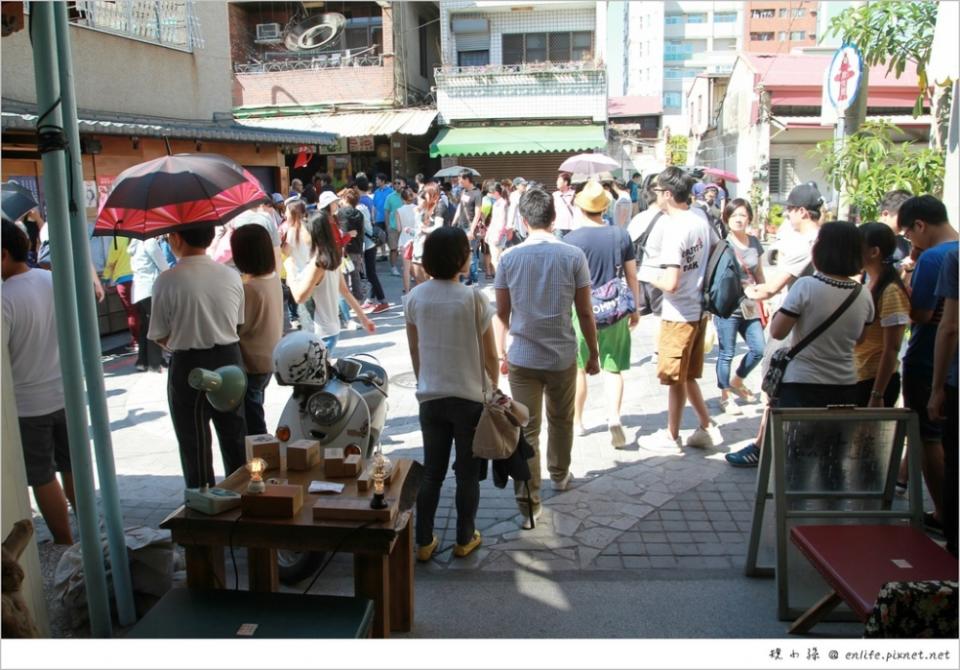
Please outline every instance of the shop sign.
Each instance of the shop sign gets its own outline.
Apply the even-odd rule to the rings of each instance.
[[[317,153],[321,155],[338,154],[344,154],[348,152],[347,145],[347,139],[341,137],[328,144],[321,144],[317,146]]]
[[[351,153],[373,153],[375,150],[375,142],[373,136],[361,136],[359,137],[351,137],[348,141],[348,148]]]

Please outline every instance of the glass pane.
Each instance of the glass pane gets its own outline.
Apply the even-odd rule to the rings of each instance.
[[[365,27],[359,27],[357,28],[346,28],[345,32],[346,40],[346,48],[352,50],[361,49],[370,46],[368,39],[368,29]]]
[[[502,60],[503,64],[519,64],[523,62],[523,34],[508,35],[506,34],[502,36],[502,52],[503,50]]]
[[[528,50],[533,49],[546,49],[546,33],[532,33],[525,35],[526,43],[526,47]]]
[[[489,64],[489,53],[488,49],[483,51],[463,51],[458,53],[458,66],[484,66]]]
[[[549,48],[548,52],[549,60],[556,63],[571,61],[571,51],[570,47],[571,39],[570,33],[549,33]]]
[[[588,48],[592,48],[593,38],[593,32],[576,32],[572,34],[574,47]]]

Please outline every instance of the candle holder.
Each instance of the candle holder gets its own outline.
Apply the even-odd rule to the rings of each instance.
[[[266,486],[263,480],[263,472],[265,471],[267,463],[263,458],[254,457],[246,464],[246,468],[250,474],[250,480],[247,487],[247,492],[253,494],[257,494],[265,492]]]
[[[384,509],[388,507],[384,494],[385,488],[385,481],[389,472],[390,462],[379,450],[374,454],[371,472],[371,478],[373,482],[373,494],[370,505],[371,509]]]

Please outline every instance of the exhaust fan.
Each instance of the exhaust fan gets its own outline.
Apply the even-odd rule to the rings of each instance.
[[[284,36],[284,44],[289,51],[305,51],[319,49],[337,38],[345,25],[346,19],[341,13],[325,13],[311,16],[288,27]]]

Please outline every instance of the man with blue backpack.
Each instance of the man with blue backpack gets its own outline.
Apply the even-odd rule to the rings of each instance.
[[[709,433],[710,418],[698,384],[703,369],[705,328],[708,320],[704,304],[704,282],[717,236],[702,210],[690,206],[692,191],[696,179],[678,167],[668,167],[658,175],[653,191],[657,199],[657,207],[665,212],[664,233],[660,255],[661,274],[649,283],[663,291],[660,334],[658,345],[658,376],[662,384],[669,387],[668,426],[639,442],[643,448],[662,453],[678,453],[681,449],[679,430],[683,410],[688,398],[699,419],[699,426],[687,440],[687,447],[711,447],[714,441]]]

